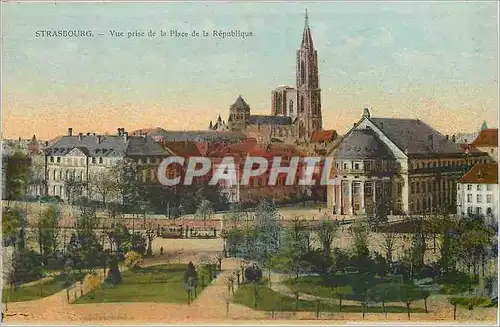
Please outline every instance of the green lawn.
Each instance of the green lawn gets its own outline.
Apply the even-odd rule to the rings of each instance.
[[[168,265],[161,265],[124,271],[122,275],[122,282],[115,286],[104,283],[98,288],[79,298],[75,303],[79,304],[86,303],[134,302],[159,302],[182,303],[187,303],[187,294],[183,285],[183,279],[187,266],[186,264],[170,264]],[[200,281],[197,290],[198,296],[203,289]],[[204,279],[208,282],[208,276]]]
[[[30,286],[24,287],[19,287],[15,289],[8,287],[3,288],[2,293],[2,297],[4,302],[19,302],[24,301],[35,300],[52,295],[65,289],[66,287],[66,280],[64,276],[58,275],[52,279],[45,281],[41,283]],[[74,276],[70,277],[72,281],[82,279],[85,275],[85,273],[76,273]]]
[[[233,302],[252,308],[263,311],[278,311],[293,312],[296,308],[296,299],[283,295],[272,290],[267,285],[265,280],[257,284],[257,307],[255,308],[255,293],[253,284],[244,284],[240,286],[233,297]],[[298,311],[313,312],[317,311],[317,302],[313,301],[299,300]],[[339,312],[339,306],[335,304],[320,302],[320,312]],[[363,312],[361,305],[342,305],[342,312]],[[386,306],[386,312],[391,313],[407,312],[406,307],[402,306]],[[368,306],[365,312],[383,312],[382,305]],[[412,308],[410,312],[425,312],[420,308]]]
[[[337,298],[339,297],[332,287],[326,285],[322,277],[318,276],[308,276],[306,277],[299,277],[295,282],[295,279],[290,279],[285,281],[286,285],[291,288],[295,287],[299,292],[325,298]],[[385,302],[400,302],[400,291],[401,281],[393,279],[391,280],[376,278],[370,278],[367,285],[369,289],[385,286],[384,291],[384,296]],[[336,282],[339,287],[348,286],[352,290],[345,293],[342,298],[348,300],[361,301],[363,296],[359,290],[361,282],[360,276],[356,275],[340,275],[336,277]]]

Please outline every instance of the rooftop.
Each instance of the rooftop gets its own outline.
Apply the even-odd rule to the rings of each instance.
[[[492,164],[477,164],[472,167],[459,181],[460,183],[477,184],[498,184],[498,163]]]

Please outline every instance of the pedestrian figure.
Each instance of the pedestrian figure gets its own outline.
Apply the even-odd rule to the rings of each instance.
[[[162,246],[160,249],[160,254],[162,257],[163,253],[164,250]]]

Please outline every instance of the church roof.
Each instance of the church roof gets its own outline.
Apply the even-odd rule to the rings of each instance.
[[[303,33],[303,35],[302,42],[300,47],[313,49],[313,43],[311,33],[309,26],[308,19],[308,14],[306,9],[305,20],[305,25]]]
[[[235,111],[244,111],[249,113],[250,111],[250,107],[244,100],[240,94],[236,101],[232,104],[230,108],[230,112]]]
[[[460,145],[448,139],[443,135],[422,121],[417,119],[378,118],[368,118],[371,122],[377,126],[379,130],[393,142],[400,150],[409,154],[449,153],[461,153]],[[431,138],[433,145],[431,148]]]
[[[392,153],[384,143],[379,139],[374,131],[370,129],[361,129],[357,130],[352,130],[341,142],[334,152],[333,157],[340,159],[367,159],[371,158],[384,159],[390,159],[394,158]]]
[[[259,124],[264,125],[291,125],[292,121],[291,117],[282,116],[264,115],[250,115],[248,120],[250,124],[255,124],[255,125]]]
[[[314,130],[311,136],[311,141],[315,143],[320,142],[327,142],[331,141],[335,139],[338,133],[334,130]]]

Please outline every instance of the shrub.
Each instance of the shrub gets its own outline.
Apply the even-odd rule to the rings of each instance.
[[[99,285],[101,280],[100,280],[99,276],[95,273],[89,273],[91,274],[87,274],[84,279],[84,285],[86,289],[90,289],[91,290],[95,288]]]
[[[113,257],[110,264],[110,269],[108,273],[108,276],[105,282],[115,285],[119,284],[121,282],[122,278],[121,272],[119,271],[118,264],[118,259],[115,257]]]
[[[130,251],[125,254],[125,266],[131,269],[139,268],[142,263],[143,263],[143,259],[141,255],[138,253],[134,251]]]
[[[244,272],[245,276],[245,280],[249,282],[259,282],[262,278],[262,271],[258,266],[254,265],[246,268],[245,268]]]

